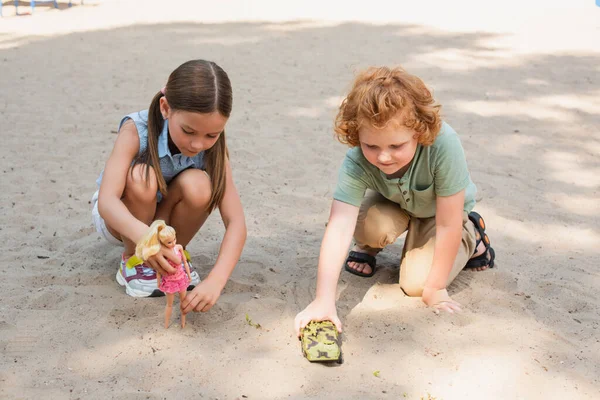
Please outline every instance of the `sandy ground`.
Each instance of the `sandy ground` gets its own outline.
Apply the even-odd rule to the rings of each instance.
[[[600,9],[591,0],[567,6],[561,1],[448,2],[380,2],[351,5],[347,2],[203,1],[171,2],[93,1],[57,9],[40,4],[33,15],[15,16],[13,4],[4,2],[0,28],[0,110],[3,122],[0,167],[0,262],[4,285],[0,297],[0,397],[59,399],[93,398],[138,399],[187,398],[228,399],[589,399],[600,398],[600,346],[599,342],[600,168]],[[444,107],[445,119],[460,133],[478,193],[478,210],[485,216],[498,258],[496,269],[481,273],[463,272],[449,290],[464,307],[462,315],[435,315],[417,299],[405,297],[397,285],[402,239],[378,258],[383,268],[370,280],[343,274],[339,286],[339,313],[345,324],[344,342],[345,364],[338,367],[308,364],[292,331],[293,318],[313,297],[319,247],[339,166],[346,148],[332,138],[332,118],[356,70],[371,64],[401,64],[427,81]],[[115,130],[122,115],[145,108],[177,64],[192,58],[207,58],[221,64],[233,79],[235,102],[227,132],[235,176],[247,217],[249,236],[242,258],[217,305],[209,313],[189,315],[186,329],[161,327],[164,299],[132,299],[114,280],[120,251],[98,238],[91,225],[90,202],[96,179],[116,138]],[[202,277],[211,269],[224,231],[217,212],[188,247]],[[245,323],[246,314],[263,328],[257,329]],[[20,14],[30,13],[29,3],[21,2]]]

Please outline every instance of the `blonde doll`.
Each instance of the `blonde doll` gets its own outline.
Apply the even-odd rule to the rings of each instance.
[[[174,293],[179,293],[180,301],[182,305],[186,295],[187,288],[191,280],[191,275],[189,266],[185,256],[183,246],[176,244],[176,233],[174,229],[166,224],[163,220],[157,220],[151,224],[150,228],[146,235],[142,238],[136,247],[136,256],[144,260],[158,253],[162,244],[173,251],[175,257],[179,259],[179,263],[174,263],[169,259],[169,263],[175,268],[176,272],[172,274],[162,276],[157,271],[157,283],[160,290],[165,293],[167,302],[165,310],[165,328],[168,328],[172,311],[174,297]],[[185,328],[185,313],[181,314],[181,326]]]

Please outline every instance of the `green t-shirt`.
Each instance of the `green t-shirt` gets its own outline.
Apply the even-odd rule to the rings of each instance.
[[[338,182],[333,196],[335,200],[356,206],[360,206],[366,190],[371,189],[379,193],[388,199],[398,204],[412,216],[419,218],[427,218],[435,216],[436,206],[436,196],[449,196],[457,193],[465,189],[464,211],[469,212],[474,208],[475,202],[476,188],[470,177],[463,148],[457,134],[451,126],[443,121],[441,129],[434,143],[430,146],[418,145],[413,159],[409,168],[401,178],[389,178],[375,166],[368,162],[359,146],[351,148],[347,153],[339,172]]]

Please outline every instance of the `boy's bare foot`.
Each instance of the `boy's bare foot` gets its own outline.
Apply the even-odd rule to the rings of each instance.
[[[485,253],[486,251],[486,247],[482,240],[478,246],[475,253],[471,258],[471,259],[481,255]],[[473,270],[479,271],[483,271],[489,268],[489,265],[479,267],[471,268]],[[477,240],[481,239],[480,238],[480,235],[478,231],[475,231]],[[489,255],[488,258],[489,260]]]
[[[485,233],[486,225],[481,215],[474,211],[469,212],[469,220],[473,223],[475,228],[476,242],[477,246],[475,250],[475,254],[472,255],[465,267],[471,269],[479,271],[483,271],[489,268],[493,268],[495,264],[495,252],[490,244],[490,240],[487,234]]]
[[[349,261],[347,264],[349,268],[363,274],[370,274],[373,270],[369,264],[365,262],[361,262]],[[376,256],[379,251],[375,250],[368,250],[360,248],[358,245],[355,245],[352,250],[356,252],[361,253],[367,254],[371,256]]]

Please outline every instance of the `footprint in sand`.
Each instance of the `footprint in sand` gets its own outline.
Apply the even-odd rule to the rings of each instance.
[[[119,326],[126,323],[131,320],[156,319],[161,320],[163,311],[162,302],[160,306],[152,299],[142,299],[134,304],[128,303],[127,307],[119,308],[113,308],[109,314],[108,319],[109,323]],[[144,303],[145,300],[149,302]]]
[[[40,342],[40,337],[35,335],[18,335],[3,343],[0,341],[0,346],[4,349],[3,353],[8,357],[23,356],[28,355],[34,353],[39,346]]]
[[[67,299],[69,295],[66,290],[60,288],[50,287],[46,287],[31,293],[31,299],[27,306],[29,309],[46,310],[56,310],[64,308],[62,304]]]

